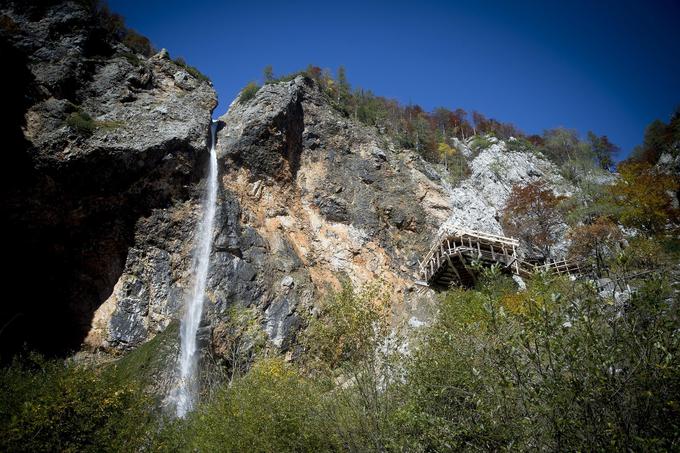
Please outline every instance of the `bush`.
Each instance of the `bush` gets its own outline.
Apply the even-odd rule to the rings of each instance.
[[[443,300],[437,322],[426,331],[413,356],[408,375],[409,411],[403,415],[403,430],[409,443],[425,451],[468,449],[477,450],[674,450],[680,441],[680,405],[677,400],[680,389],[680,373],[677,300],[669,301],[669,287],[659,279],[649,279],[641,285],[624,308],[617,308],[599,297],[592,287],[556,279],[535,278],[524,293],[508,292],[507,286],[484,284],[479,291],[453,291]]]
[[[195,67],[190,65],[181,57],[176,57],[173,61],[178,65],[184,69],[191,75],[199,80],[207,82],[211,79]]]
[[[112,130],[121,127],[125,124],[122,121],[108,120],[99,121],[95,120],[87,113],[77,108],[77,110],[69,115],[66,120],[66,124],[76,132],[85,137],[90,137],[97,129]]]
[[[506,140],[505,142],[507,150],[513,152],[530,152],[534,153],[538,151],[537,150],[533,143],[526,139],[522,137],[518,138],[515,138],[511,140]]]
[[[88,113],[78,110],[73,112],[67,117],[66,124],[73,129],[79,134],[84,136],[88,136],[92,134],[96,128],[96,123]]]
[[[257,82],[249,82],[243,89],[239,97],[239,103],[244,104],[253,99],[261,87],[255,83]]]
[[[491,137],[484,135],[485,136],[477,135],[473,139],[470,145],[471,149],[478,153],[484,150],[489,148],[494,142],[489,138]]]
[[[45,360],[33,354],[28,360],[15,362],[0,372],[0,386],[2,390],[0,402],[0,450],[17,452],[58,451],[132,451],[140,447],[150,426],[149,402],[138,387],[130,383],[126,385],[114,384],[104,379],[95,370],[79,365]]]
[[[286,451],[319,451],[340,450],[337,439],[329,429],[321,410],[321,393],[319,388],[309,380],[304,378],[291,367],[279,359],[266,359],[257,363],[244,378],[238,379],[230,387],[226,387],[210,402],[191,415],[184,430],[181,425],[171,426],[161,437],[180,444],[168,445],[170,450],[240,452],[245,451],[263,452]],[[178,429],[185,435],[176,434]]]

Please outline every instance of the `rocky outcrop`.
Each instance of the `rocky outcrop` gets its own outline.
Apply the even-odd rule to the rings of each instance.
[[[24,95],[12,105],[10,171],[6,173],[2,208],[13,238],[7,254],[15,266],[4,285],[26,288],[19,300],[2,308],[3,336],[30,341],[36,348],[62,354],[77,348],[114,353],[130,350],[152,338],[180,317],[190,275],[196,223],[202,210],[201,197],[211,111],[217,103],[211,85],[192,76],[162,52],[147,59],[106,36],[90,12],[76,3],[61,2],[43,9],[4,8],[1,42],[22,80],[13,81]],[[545,159],[527,152],[509,152],[501,141],[475,155],[465,142],[456,144],[470,160],[471,175],[454,188],[447,184],[442,167],[428,163],[412,150],[399,149],[376,129],[361,125],[337,110],[313,80],[300,76],[292,80],[264,85],[250,101],[235,100],[219,121],[217,140],[220,180],[215,234],[200,338],[218,356],[229,354],[234,310],[246,308],[251,321],[266,333],[270,347],[293,353],[296,336],[325,294],[345,283],[358,286],[381,278],[391,289],[394,315],[414,327],[420,326],[434,294],[415,291],[416,266],[445,222],[502,234],[499,218],[512,185],[541,179],[549,182],[559,194],[574,191]]]
[[[224,199],[238,199],[241,221],[239,227],[221,235],[219,241],[237,245],[228,255],[232,263],[246,262],[253,271],[252,283],[262,290],[257,298],[228,295],[216,287],[216,305],[238,302],[260,307],[264,326],[273,344],[285,348],[290,344],[295,332],[320,298],[331,288],[337,288],[344,280],[356,285],[382,278],[392,286],[399,310],[415,296],[409,292],[417,259],[428,246],[430,236],[450,212],[444,189],[436,182],[436,174],[427,171],[425,163],[411,151],[398,151],[374,130],[355,123],[334,110],[314,82],[301,76],[289,82],[265,85],[250,102],[235,101],[220,121],[224,125],[217,133]],[[229,288],[233,282],[222,281]]]
[[[513,187],[541,181],[551,188],[556,195],[571,196],[578,190],[561,176],[556,166],[538,154],[526,151],[508,151],[506,142],[490,137],[491,146],[482,150],[475,156],[466,144],[460,143],[458,148],[463,148],[463,153],[471,157],[470,167],[471,175],[454,188],[447,187],[453,212],[450,218],[441,226],[441,231],[457,226],[501,235],[505,235],[501,221],[506,204]],[[568,244],[564,236],[567,229],[566,223],[562,229],[558,243],[552,248],[553,258],[564,258]],[[529,250],[522,248],[521,253],[529,253]]]
[[[119,342],[147,339],[147,334],[120,321],[128,312],[156,316],[149,299],[172,297],[169,285],[157,282],[151,290],[141,283],[143,278],[118,281],[124,269],[135,269],[143,261],[168,280],[172,261],[178,259],[183,234],[190,235],[189,226],[174,221],[178,212],[190,211],[183,201],[196,197],[196,184],[202,176],[210,114],[217,101],[211,85],[197,79],[169,59],[166,51],[150,58],[137,54],[107,34],[96,14],[81,2],[48,2],[38,5],[11,3],[0,11],[0,47],[11,71],[3,71],[4,85],[22,101],[10,103],[10,121],[4,124],[10,139],[3,164],[2,211],[9,243],[5,250],[13,269],[3,275],[5,288],[17,288],[18,294],[2,306],[3,351],[15,350],[22,341],[45,352],[62,353],[79,348],[91,328],[93,314],[110,295],[114,287],[126,295],[115,309],[109,307],[112,329]]]

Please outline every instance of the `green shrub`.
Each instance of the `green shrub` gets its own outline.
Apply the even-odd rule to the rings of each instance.
[[[382,336],[386,335],[389,312],[387,295],[379,284],[369,285],[359,292],[355,291],[350,284],[345,284],[341,291],[332,294],[322,303],[317,317],[311,320],[304,337],[304,341],[310,360],[319,362],[331,369],[347,366],[354,368],[361,362],[371,358]]]
[[[85,137],[88,137],[94,133],[96,129],[112,130],[123,126],[125,124],[121,121],[113,120],[103,120],[99,121],[95,120],[87,113],[78,108],[76,111],[69,114],[65,123],[79,134]]]
[[[178,65],[184,69],[191,75],[199,80],[207,82],[211,79],[199,70],[195,67],[190,65],[181,57],[176,57],[173,61]]]
[[[126,29],[125,34],[122,40],[122,43],[135,52],[143,55],[149,57],[154,53],[154,50],[149,39],[142,35],[131,29]]]
[[[44,360],[36,355],[23,362],[17,361],[0,371],[0,450],[17,452],[60,451],[132,451],[140,447],[150,427],[149,402],[140,389],[131,382],[126,385],[118,385],[106,380],[95,370],[75,364]]]
[[[501,158],[497,156],[493,160],[489,165],[489,170],[494,174],[496,178],[499,178],[506,173],[508,169],[506,163]]]
[[[239,97],[239,103],[246,103],[255,97],[256,93],[259,91],[260,87],[256,82],[249,82],[243,89]]]
[[[669,302],[669,287],[659,280],[649,279],[642,283],[623,311],[600,298],[590,285],[536,277],[525,292],[517,293],[502,285],[483,284],[480,291],[452,291],[442,302],[437,320],[425,333],[409,367],[406,390],[410,402],[401,417],[407,439],[402,441],[426,451],[469,449],[475,450],[530,449],[561,450],[674,450],[680,441],[680,406],[677,399],[680,389],[680,373],[677,301]]]
[[[76,110],[78,111],[73,112],[67,117],[66,124],[73,129],[79,134],[84,136],[88,136],[92,134],[96,128],[96,124],[89,114],[80,110]]]
[[[471,148],[477,153],[489,148],[494,142],[486,135],[476,135],[473,139],[470,145]]]
[[[226,387],[210,402],[191,414],[186,426],[178,425],[170,426],[166,432],[161,434],[161,438],[169,441],[169,450],[241,452],[246,451],[260,452],[289,451],[326,451],[340,449],[336,437],[329,429],[321,410],[321,395],[320,388],[279,359],[266,359],[257,363],[246,376],[235,381],[232,386]]]
[[[529,152],[536,153],[536,147],[529,141],[523,137],[519,137],[512,140],[506,140],[505,142],[507,150],[513,152]]]

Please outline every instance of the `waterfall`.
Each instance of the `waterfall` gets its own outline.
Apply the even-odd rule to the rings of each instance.
[[[183,418],[193,407],[197,397],[198,389],[197,375],[198,367],[197,334],[203,311],[203,304],[207,281],[216,209],[216,201],[218,181],[216,152],[215,147],[217,122],[213,121],[211,125],[211,142],[208,177],[203,207],[203,214],[197,232],[195,249],[192,265],[193,285],[185,303],[185,309],[180,328],[180,335],[179,380],[171,398],[175,405],[177,417]]]

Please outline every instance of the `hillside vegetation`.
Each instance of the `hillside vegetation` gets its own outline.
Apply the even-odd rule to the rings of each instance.
[[[198,207],[170,192],[157,204],[139,202],[145,208],[129,222],[147,226],[146,230],[127,230],[119,251],[121,268],[97,294],[113,294],[111,310],[120,342],[64,359],[47,359],[31,351],[0,359],[0,451],[135,451],[192,452],[379,451],[674,451],[680,449],[680,255],[678,199],[679,111],[669,121],[650,124],[642,145],[629,160],[614,165],[618,149],[606,136],[558,128],[534,136],[480,113],[442,107],[428,113],[416,104],[406,106],[350,85],[342,67],[335,76],[312,65],[303,72],[276,78],[271,67],[265,68],[263,87],[249,82],[233,105],[232,115],[249,116],[232,138],[222,117],[221,203],[218,263],[211,269],[210,310],[223,310],[208,327],[199,405],[183,420],[172,416],[160,391],[177,354],[178,322],[161,323],[178,314]],[[371,246],[378,252],[358,260],[364,269],[400,255],[399,246],[429,235],[430,224],[400,207],[420,189],[423,204],[437,196],[434,210],[451,213],[447,195],[466,181],[478,156],[493,148],[496,157],[489,168],[496,182],[509,172],[507,155],[539,156],[554,175],[540,175],[508,187],[508,200],[494,222],[522,241],[532,259],[547,261],[562,244],[565,256],[593,270],[582,280],[538,272],[520,285],[499,268],[473,264],[480,277],[470,290],[452,286],[431,296],[431,318],[415,327],[395,314],[406,302],[395,294],[417,296],[409,260],[429,244],[418,244],[398,259],[402,289],[376,279],[354,286],[349,272],[336,274],[320,266],[305,274],[322,257],[295,251],[322,242],[331,251],[344,241],[362,241],[360,247],[343,249],[342,267]],[[107,42],[121,43],[135,54],[111,54],[126,71],[154,51],[147,40],[124,26],[122,19],[96,2],[84,2]],[[155,95],[155,99],[185,99],[205,86],[205,76],[185,62],[158,54],[149,73],[171,87],[184,83],[189,88]],[[171,150],[149,145],[157,161],[134,159],[134,169],[148,164],[149,181],[163,188],[199,186],[200,172],[183,179],[164,179],[155,169],[182,167],[178,155],[191,142],[170,137]],[[120,126],[75,110],[59,128],[81,142]],[[281,232],[296,222],[295,209],[311,217],[314,234],[296,229],[300,243],[288,243]],[[306,178],[328,191],[327,197],[303,200],[299,183]],[[322,293],[312,286],[319,277],[345,282]],[[83,220],[82,194],[74,194],[75,225]],[[364,224],[376,228],[361,230],[350,219],[374,210]],[[92,205],[99,208],[109,201],[95,185]],[[205,98],[200,115],[208,126],[213,105]],[[299,288],[314,304],[292,304]],[[545,176],[554,176],[568,187],[558,193]],[[99,177],[101,167],[83,167],[69,177],[87,172]],[[197,157],[206,138],[197,122]],[[270,292],[280,294],[255,307],[253,300]],[[145,97],[152,75],[134,94]],[[133,186],[133,194],[149,192],[147,186]],[[124,203],[113,219],[133,209]],[[267,101],[247,112],[269,90]],[[265,207],[283,193],[279,206]],[[149,303],[151,291],[163,304]],[[183,120],[166,129],[173,135]],[[257,272],[247,259],[260,260]],[[301,164],[304,149],[313,155]],[[174,116],[159,108],[159,118]],[[354,200],[366,202],[352,212]],[[332,174],[344,162],[344,173]]]

